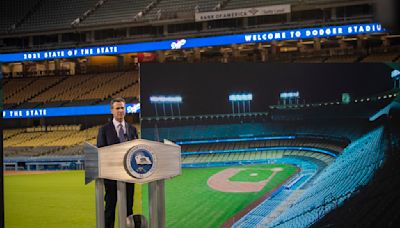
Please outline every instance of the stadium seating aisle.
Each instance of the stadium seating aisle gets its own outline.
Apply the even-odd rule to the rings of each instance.
[[[6,15],[2,15],[2,19],[0,21],[0,33],[4,33],[12,29],[12,25],[14,25],[21,21],[28,13],[39,0],[26,1],[24,0],[2,0],[0,3],[0,8],[3,9],[14,9],[12,10],[6,10],[2,11]]]
[[[93,87],[85,93],[81,95],[78,99],[80,100],[91,99],[98,99],[103,100],[117,93],[119,93],[127,89],[129,93],[127,97],[137,96],[139,94],[136,90],[132,89],[132,87],[136,88],[138,86],[137,75],[138,74],[134,74],[132,78],[132,72],[124,72],[124,73],[105,76],[109,78],[105,82],[103,78],[99,79],[104,83],[98,84],[94,89]]]
[[[21,26],[16,29],[18,31],[40,31],[52,29],[66,28],[70,28],[73,21],[80,16],[86,11],[94,6],[98,0],[88,0],[84,1],[76,0],[71,0],[67,1],[61,0],[41,0],[40,6],[34,14],[33,14],[22,23]]]
[[[139,12],[144,10],[150,3],[155,0],[119,0],[117,1],[106,1],[82,22],[82,25],[91,25],[113,23],[117,23],[125,21],[133,21],[134,18]]]
[[[17,146],[31,140],[41,136],[45,134],[44,132],[32,132],[30,133],[21,133],[12,137],[9,138],[4,141],[3,144],[5,148],[13,146]]]
[[[296,203],[270,224],[265,224],[266,227],[305,227],[310,225],[348,198],[361,187],[370,180],[375,171],[377,170],[383,159],[383,151],[380,146],[383,132],[383,128],[378,128],[348,146],[343,153],[314,180],[312,185],[308,188]]]
[[[62,100],[57,98],[61,96],[59,95],[62,94],[69,92],[71,88],[75,87],[79,87],[79,84],[89,80],[90,76],[91,75],[82,75],[79,77],[74,76],[66,77],[64,78],[63,82],[59,84],[54,86],[52,89],[48,90],[31,100],[34,102],[41,102],[46,103],[48,102]]]
[[[12,97],[17,97],[18,93],[28,86],[36,80],[38,79],[34,78],[16,78],[14,79],[5,79],[3,80],[4,98],[4,102],[5,104],[10,103],[9,100]]]
[[[12,137],[16,136],[18,134],[25,132],[25,129],[6,129],[8,130],[4,130],[3,133],[3,141]]]
[[[267,215],[268,215],[273,212],[275,208],[279,206],[283,201],[288,198],[293,191],[289,190],[280,190],[279,192],[274,194],[273,196],[268,198],[251,211],[248,215],[245,216],[237,222],[231,227],[236,228],[249,228],[256,227],[257,224]]]
[[[63,79],[60,77],[47,77],[45,78],[40,78],[34,81],[28,85],[29,89],[27,88],[20,91],[16,94],[8,99],[5,100],[5,103],[17,104],[18,105],[22,104],[26,102],[29,102],[31,99],[44,91],[49,90],[50,87],[60,82]]]
[[[287,208],[291,206],[297,198],[301,195],[303,191],[299,191],[302,185],[302,184],[294,184],[288,189],[283,186],[275,191],[271,196],[266,199],[258,205],[248,213],[240,219],[234,223],[232,227],[248,228],[257,227],[260,223],[270,220],[265,218],[269,217],[267,216],[275,217],[282,213],[283,208]],[[316,165],[313,161],[306,158],[294,157],[286,157],[279,159],[274,159],[270,161],[274,164],[292,164],[300,168],[300,173],[298,173],[298,177],[308,177],[304,180],[303,184],[310,180],[314,176],[318,174],[323,168]],[[291,184],[286,182],[285,186],[289,186]],[[280,207],[278,212],[278,207]]]
[[[161,0],[156,6],[156,7],[149,11],[145,18],[149,20],[159,20],[161,17],[165,19],[172,18],[176,18],[176,14],[177,12],[181,13],[185,12],[194,13],[195,8],[198,1],[190,0]],[[199,8],[199,9],[203,8],[201,4],[201,2]]]
[[[383,167],[378,170],[372,179],[365,188],[353,197],[349,199],[340,207],[332,211],[312,226],[313,227],[398,227],[400,223],[400,216],[399,212],[400,202],[400,193],[398,190],[400,187],[400,172],[397,171],[400,162],[399,149],[399,120],[390,122],[385,129],[385,138],[391,143],[385,144],[387,150]]]
[[[91,74],[86,75],[64,76],[38,77],[15,79],[5,79],[4,88],[6,94],[5,101],[5,105],[12,106],[19,108],[26,108],[54,106],[71,105],[88,105],[100,102],[114,96],[123,96],[127,98],[139,98],[139,92],[138,76],[137,72],[117,72],[113,73]],[[28,87],[29,85],[29,89],[24,89]]]

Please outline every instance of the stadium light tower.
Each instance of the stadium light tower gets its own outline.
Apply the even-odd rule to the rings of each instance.
[[[163,112],[163,116],[166,116],[168,112],[167,113],[165,105],[169,105],[170,109],[169,115],[174,116],[174,106],[176,105],[178,112],[179,117],[181,115],[180,110],[180,104],[181,104],[183,99],[182,98],[181,96],[165,96],[161,95],[163,96],[150,96],[150,102],[154,105],[156,113],[157,118],[158,116],[158,105],[162,105]]]
[[[247,105],[247,112],[251,112],[250,103],[253,99],[253,95],[250,93],[246,93],[248,94],[233,94],[229,95],[229,101],[231,102],[232,108],[232,112],[234,115],[235,111],[235,104],[237,104],[238,113],[242,112],[241,111],[241,107],[242,105],[242,110],[244,114],[246,111],[246,103]]]
[[[284,105],[290,104],[288,105],[294,104],[298,104],[300,96],[299,91],[294,91],[296,92],[281,92],[280,95],[280,103]]]
[[[400,71],[398,70],[393,70],[391,74],[391,76],[393,80],[394,84],[394,88],[397,89],[395,88],[400,88]]]

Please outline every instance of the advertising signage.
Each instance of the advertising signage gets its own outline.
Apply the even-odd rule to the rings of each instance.
[[[385,31],[381,24],[375,23],[368,23],[366,24],[353,24],[333,26],[316,27],[282,30],[251,33],[230,35],[216,36],[197,38],[184,38],[176,40],[169,40],[149,42],[103,46],[86,47],[80,48],[63,49],[34,52],[27,52],[4,54],[0,54],[0,62],[6,62],[29,61],[65,58],[70,58],[105,55],[114,55],[128,53],[164,50],[171,50],[193,48],[211,46],[265,42],[314,38],[340,36],[345,36],[361,34],[379,33]]]
[[[288,3],[283,5],[276,5],[260,7],[244,8],[229,10],[221,10],[206,12],[195,12],[195,22],[204,21],[217,20],[235,18],[259,16],[265,15],[269,15],[286,14],[291,12],[291,7]]]
[[[110,105],[109,104],[105,105],[80,106],[61,107],[45,108],[23,109],[3,110],[3,119],[22,118],[34,118],[49,117],[72,116],[95,115],[100,115],[111,114],[110,109]],[[126,104],[126,114],[139,113],[140,111],[140,104],[138,103],[136,104]]]

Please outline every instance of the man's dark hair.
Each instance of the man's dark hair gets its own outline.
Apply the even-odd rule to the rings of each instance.
[[[116,102],[122,102],[126,104],[126,102],[123,98],[119,97],[118,98],[114,98],[110,101],[110,105],[111,109],[113,108],[113,104]]]

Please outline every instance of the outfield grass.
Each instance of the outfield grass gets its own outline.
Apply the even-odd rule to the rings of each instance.
[[[33,227],[78,227],[95,227],[95,211],[94,184],[84,185],[84,171],[69,171],[67,172],[62,172],[42,174],[6,176],[4,177],[5,201],[5,227],[10,228]]]
[[[296,168],[290,165],[258,165],[254,166],[243,166],[254,170],[279,167],[284,168],[284,171],[280,172],[266,185],[262,191],[254,193],[250,192],[246,193],[231,193],[221,192],[212,189],[206,184],[209,177],[227,168],[225,167],[190,169],[184,169],[182,175],[166,182],[166,218],[167,227],[181,228],[214,227],[219,227],[229,218],[250,204],[294,174],[296,172]],[[147,187],[143,188],[144,203],[144,211],[147,212]]]
[[[34,228],[53,227],[63,228],[78,227],[95,227],[95,207],[94,184],[84,185],[84,171],[68,171],[64,172],[30,175],[4,176],[5,190],[5,224],[7,228],[30,227]],[[184,169],[182,175],[166,182],[166,199],[167,227],[218,227],[227,219],[276,186],[296,172],[296,168],[288,165],[269,165],[268,168],[277,167],[284,167],[284,171],[279,173],[263,190],[257,193],[223,193],[212,189],[207,186],[207,179],[214,174],[227,167],[195,169]],[[143,210],[148,218],[147,185],[143,185]],[[255,169],[268,167],[266,165],[251,166]]]

